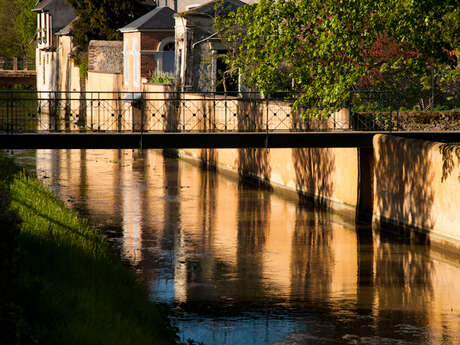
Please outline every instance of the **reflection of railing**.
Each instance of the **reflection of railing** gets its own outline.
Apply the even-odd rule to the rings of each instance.
[[[0,96],[0,130],[12,132],[57,131],[164,131],[178,132],[197,131],[206,132],[299,131],[389,130],[424,129],[407,127],[411,120],[409,115],[392,111],[370,111],[352,112],[344,108],[326,119],[313,119],[305,120],[299,110],[295,110],[291,107],[298,94],[284,93],[276,94],[276,99],[262,98],[259,93],[243,93],[231,96],[212,93],[176,92],[48,92],[26,91],[1,91]]]
[[[35,70],[35,62],[25,57],[21,58],[16,57],[10,58],[0,57],[0,70]]]

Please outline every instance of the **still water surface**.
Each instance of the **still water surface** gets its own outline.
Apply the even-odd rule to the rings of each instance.
[[[173,309],[171,320],[179,328],[182,341],[190,339],[207,344],[251,344],[255,345],[288,344],[460,344],[460,262],[426,246],[399,241],[394,236],[367,229],[359,229],[336,214],[306,208],[274,193],[245,186],[232,179],[210,172],[206,172],[181,160],[164,157],[161,151],[103,150],[41,150],[15,153],[18,159],[35,165],[39,178],[52,188],[65,203],[82,214],[113,243],[148,283],[153,300],[171,305]]]

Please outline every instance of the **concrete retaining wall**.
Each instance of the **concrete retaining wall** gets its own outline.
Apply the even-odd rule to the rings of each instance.
[[[374,173],[374,220],[385,227],[394,226],[412,228],[426,235],[427,241],[460,249],[460,214],[459,210],[460,192],[460,147],[445,144],[405,139],[387,135],[377,135],[374,139],[375,166]]]
[[[252,177],[274,188],[286,191],[303,201],[311,201],[324,206],[331,206],[344,212],[350,217],[354,217],[355,209],[358,205],[358,160],[357,149],[319,149],[313,148],[291,149],[185,149],[179,150],[180,157],[214,167],[220,172],[229,173],[247,178]]]

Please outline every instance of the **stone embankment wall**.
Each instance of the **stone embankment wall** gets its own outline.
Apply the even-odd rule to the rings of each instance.
[[[400,138],[387,135],[377,135],[374,139],[374,153],[375,157],[374,178],[374,220],[385,227],[394,226],[412,228],[426,235],[427,240],[442,245],[447,244],[460,250],[460,147],[452,145]]]
[[[414,230],[423,238],[431,243],[455,249],[460,249],[460,214],[458,210],[460,190],[460,147],[449,145],[416,140],[410,140],[388,135],[377,135],[374,140],[374,150],[333,148],[329,149],[303,148],[299,149],[179,149],[179,154],[182,158],[197,162],[204,166],[215,168],[221,172],[233,174],[243,178],[253,178],[270,187],[290,192],[302,201],[306,200],[313,201],[317,205],[328,206],[343,212],[347,216],[363,218],[358,220],[371,220],[387,228],[397,227],[398,231],[404,228]],[[239,129],[246,129],[244,113],[249,110],[262,127],[266,124],[265,113],[286,113],[290,109],[282,109],[282,103],[272,102],[259,108],[237,102],[235,107],[210,108],[207,101],[194,95],[194,111],[200,109],[207,112],[207,122],[201,123],[195,129],[206,129],[220,123],[225,115],[223,111],[227,109],[227,117],[234,109]],[[343,111],[336,114],[326,122],[322,121],[316,124],[317,128],[329,128],[340,123],[344,129],[348,114]],[[276,124],[288,130],[299,124],[290,121]]]

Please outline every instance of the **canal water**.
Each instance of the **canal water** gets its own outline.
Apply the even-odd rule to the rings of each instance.
[[[15,152],[18,160],[36,169],[38,177],[46,184],[69,206],[77,210],[113,244],[147,282],[153,300],[171,306],[171,320],[178,327],[181,340],[209,345],[334,344],[460,344],[460,261],[428,246],[399,239],[394,235],[367,228],[359,228],[338,214],[307,208],[284,196],[242,184],[237,180],[207,171],[176,158],[166,158],[161,151],[103,150],[39,150]]]

